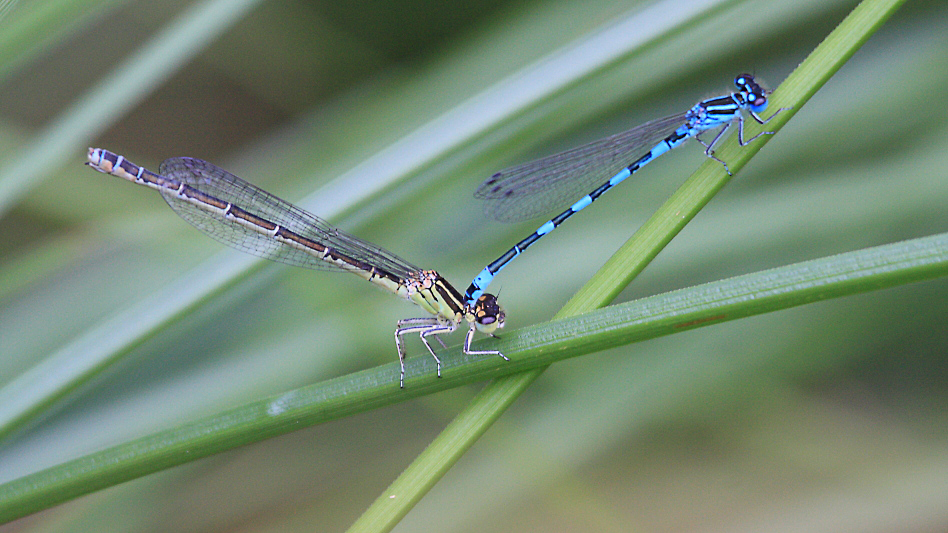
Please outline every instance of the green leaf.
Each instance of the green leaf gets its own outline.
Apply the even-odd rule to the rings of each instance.
[[[242,445],[347,416],[401,402],[436,391],[526,370],[532,373],[558,361],[631,343],[811,303],[948,275],[948,233],[859,251],[715,282],[630,302],[582,315],[518,330],[492,345],[511,357],[510,364],[493,357],[445,358],[444,378],[434,377],[429,359],[412,360],[408,389],[398,389],[398,366],[391,364],[345,376],[262,400],[154,435],[136,440],[0,485],[0,520],[8,521],[88,493]],[[494,391],[502,384],[509,387],[504,395],[481,393],[472,403],[478,411],[466,411],[443,434],[465,436],[456,442],[435,441],[441,448],[429,451],[448,458],[469,448],[470,432],[483,431],[508,406],[496,404],[515,394],[525,380],[508,377],[483,390]],[[446,460],[422,475],[411,475],[405,485],[382,496],[387,500],[400,500],[431,488],[424,484],[440,477],[454,463]]]

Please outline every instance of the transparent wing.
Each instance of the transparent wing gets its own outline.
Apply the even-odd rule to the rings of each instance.
[[[159,166],[159,173],[165,177],[182,182],[210,196],[240,208],[256,216],[283,227],[306,238],[332,248],[344,255],[402,277],[420,269],[383,249],[345,233],[323,220],[269,193],[206,161],[184,157],[167,159]],[[319,270],[347,271],[352,269],[321,260],[312,254],[282,243],[273,238],[181,199],[172,191],[160,191],[171,208],[181,217],[209,236],[227,245],[250,254],[295,266]]]
[[[662,139],[668,136],[686,121],[686,112],[651,121],[624,132],[563,152],[500,171],[481,184],[474,196],[485,201],[485,213],[492,218],[504,222],[516,222],[536,217],[552,211],[564,209],[605,182],[621,170],[649,151]]]

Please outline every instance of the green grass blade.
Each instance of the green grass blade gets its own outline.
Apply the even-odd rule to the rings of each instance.
[[[397,365],[389,364],[281,394],[96,453],[0,485],[0,522],[9,521],[91,492],[253,442],[450,388],[524,370],[529,376],[555,362],[606,349],[751,316],[948,275],[948,234],[941,234],[800,263],[671,292],[516,331],[491,345],[507,352],[512,360],[508,364],[496,358],[445,357],[444,378],[436,378],[429,358],[412,358],[407,389],[398,389]],[[423,475],[411,475],[381,497],[402,508],[401,500],[425,493],[453,462],[449,460],[470,446],[470,433],[485,430],[503,411],[509,398],[516,397],[528,383],[521,373],[497,380],[471,403],[481,409],[466,409],[444,434],[456,436],[457,440],[436,439],[442,462],[427,463]],[[379,517],[359,524],[393,525]]]
[[[499,417],[546,369],[542,367],[491,382],[382,494],[353,526],[352,530],[388,531],[397,523]],[[688,181],[557,314],[557,318],[573,316],[607,304],[632,280],[729,180],[730,176],[715,162],[707,161]],[[819,89],[902,4],[905,0],[864,0],[833,31],[774,93],[770,109],[792,107],[767,124],[769,129],[776,132]],[[771,136],[764,137],[735,157],[737,140],[731,137],[718,153],[736,173]],[[388,498],[395,493],[399,498]]]

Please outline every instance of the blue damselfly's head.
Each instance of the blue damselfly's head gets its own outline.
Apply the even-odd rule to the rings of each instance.
[[[750,110],[756,113],[759,113],[765,110],[768,104],[767,96],[769,92],[757,83],[753,75],[745,73],[739,75],[735,78],[734,82],[739,94],[743,97]]]

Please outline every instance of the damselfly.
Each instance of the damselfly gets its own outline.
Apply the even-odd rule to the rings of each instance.
[[[763,89],[750,74],[741,74],[734,79],[737,91],[727,95],[701,101],[685,112],[646,123],[624,132],[567,151],[503,170],[493,175],[478,188],[474,196],[487,201],[485,212],[497,220],[511,222],[529,219],[551,210],[564,207],[576,197],[594,186],[598,186],[484,268],[472,282],[465,294],[466,301],[472,302],[482,295],[497,273],[523,251],[612,188],[664,153],[683,144],[688,138],[695,138],[704,146],[706,155],[722,164],[727,172],[731,173],[726,163],[714,155],[713,149],[724,133],[735,121],[738,125],[738,141],[742,147],[763,135],[774,133],[767,130],[744,140],[744,110],[759,123],[765,124],[784,108],[765,120],[757,114],[767,109],[769,92]],[[721,128],[709,143],[701,139],[699,134],[717,128]]]
[[[482,294],[470,303],[436,271],[419,269],[384,249],[345,233],[324,220],[269,193],[208,162],[186,157],[171,158],[160,164],[158,174],[136,165],[121,156],[103,149],[89,148],[88,163],[92,168],[157,190],[178,215],[214,239],[244,252],[291,265],[314,269],[351,272],[395,294],[415,303],[434,316],[399,320],[394,333],[400,364],[400,386],[404,387],[405,359],[401,336],[417,332],[437,364],[437,375],[441,377],[441,362],[428,342],[431,335],[443,345],[438,335],[455,331],[463,320],[470,324],[463,346],[464,353],[471,355],[497,355],[507,360],[506,356],[495,350],[474,351],[470,347],[475,329],[493,337],[495,331],[504,326],[505,315],[492,294]]]

